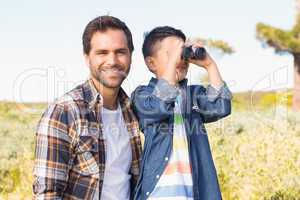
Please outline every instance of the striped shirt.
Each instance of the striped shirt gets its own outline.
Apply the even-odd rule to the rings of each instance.
[[[178,96],[175,103],[174,112],[174,121],[173,144],[172,153],[169,161],[163,173],[153,191],[150,195],[149,200],[170,200],[174,199],[179,200],[192,200],[193,198],[192,182],[191,169],[189,158],[188,146],[186,132],[183,120],[180,109],[180,96]]]

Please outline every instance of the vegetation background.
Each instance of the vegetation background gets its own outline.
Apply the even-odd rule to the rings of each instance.
[[[224,200],[258,200],[262,199],[279,200],[296,200],[300,198],[300,113],[291,112],[291,91],[250,92],[234,94],[232,115],[220,121],[206,125],[208,132],[213,155]],[[47,104],[18,104],[10,102],[0,102],[0,199],[32,199],[32,173],[34,154],[35,127]]]

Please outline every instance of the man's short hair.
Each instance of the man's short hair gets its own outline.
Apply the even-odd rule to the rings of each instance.
[[[83,50],[85,54],[89,54],[89,53],[91,49],[91,41],[93,34],[99,31],[100,32],[104,32],[109,29],[112,29],[121,30],[125,33],[127,40],[127,44],[130,51],[132,53],[134,49],[134,46],[132,40],[132,35],[129,29],[124,22],[117,18],[112,16],[104,15],[106,16],[100,16],[96,18],[89,22],[85,28],[82,38],[83,48]]]
[[[183,41],[187,40],[186,39],[186,37],[182,31],[169,26],[160,26],[155,28],[148,33],[145,34],[145,38],[144,41],[142,48],[142,50],[144,58],[149,57],[147,56],[152,56],[154,52],[154,47],[157,41],[162,41],[164,38],[172,36],[178,37],[184,40]]]

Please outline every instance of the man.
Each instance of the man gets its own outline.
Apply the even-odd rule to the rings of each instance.
[[[130,199],[137,181],[139,173],[139,162],[141,151],[141,144],[138,132],[138,124],[130,106],[128,97],[120,86],[130,70],[131,56],[134,49],[131,33],[125,23],[112,16],[100,16],[91,21],[86,27],[82,37],[85,60],[90,70],[90,79],[78,86],[50,105],[44,113],[38,125],[36,136],[36,144],[33,191],[36,199]]]

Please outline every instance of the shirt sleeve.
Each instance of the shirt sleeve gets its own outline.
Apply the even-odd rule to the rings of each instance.
[[[231,112],[231,104],[232,94],[228,87],[226,83],[224,82],[222,86],[220,88],[216,88],[211,85],[208,85],[206,89],[202,86],[195,86],[193,92],[193,110],[194,110],[200,114],[202,118],[204,123],[214,122],[224,117],[228,116]]]
[[[171,85],[166,81],[161,79],[155,84],[154,89],[147,86],[140,86],[132,93],[131,97],[131,101],[133,109],[139,120],[139,124],[142,131],[148,126],[161,121],[168,119],[172,115],[174,107],[175,100],[179,93],[179,89],[178,89]]]
[[[66,108],[66,106],[58,104],[54,104],[49,106],[42,116],[38,124],[36,132],[36,137],[35,158],[33,174],[34,174],[34,180],[33,187],[34,199],[61,199],[67,185],[68,171],[71,159],[71,137],[69,136],[69,132],[72,127],[73,118],[70,112]]]

